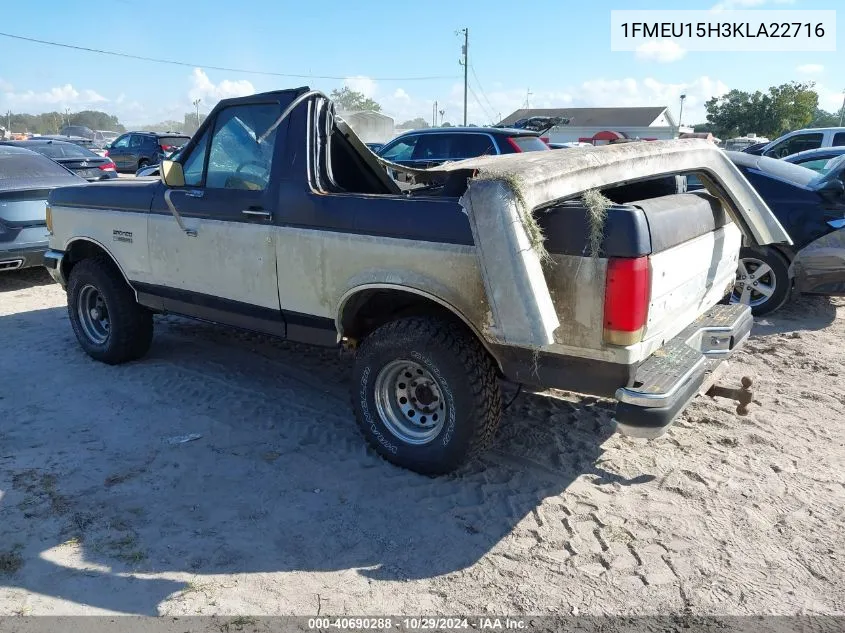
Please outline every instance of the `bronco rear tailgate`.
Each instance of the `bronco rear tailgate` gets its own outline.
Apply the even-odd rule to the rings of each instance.
[[[684,172],[697,172],[710,192],[721,199],[733,221],[750,244],[791,243],[789,236],[758,194],[723,152],[711,143],[698,139],[690,139],[575,148],[566,151],[474,158],[427,170],[432,175],[467,177],[469,181],[461,201],[470,219],[493,321],[492,335],[504,342],[538,348],[554,344],[554,331],[561,326],[542,269],[539,250],[526,214],[555,202],[571,199],[590,189],[604,189],[613,185]]]

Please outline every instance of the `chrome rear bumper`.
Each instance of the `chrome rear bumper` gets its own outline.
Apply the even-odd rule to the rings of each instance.
[[[716,306],[700,317],[641,364],[638,368],[631,386],[618,389],[615,394],[618,401],[615,418],[619,433],[636,437],[653,438],[663,434],[692,399],[702,391],[706,383],[712,383],[714,370],[748,339],[753,323],[750,306],[735,304]]]

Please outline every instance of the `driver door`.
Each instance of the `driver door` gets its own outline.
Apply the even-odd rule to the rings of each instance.
[[[168,188],[163,184],[154,199],[149,217],[148,238],[153,287],[137,289],[146,294],[158,294],[158,305],[170,311],[283,336],[285,332],[279,302],[273,222],[278,196],[269,177],[277,149],[275,131],[259,143],[259,138],[274,122],[281,112],[279,103],[246,103],[222,109],[195,144],[181,158],[186,186]],[[186,230],[181,229],[169,205],[179,213]]]

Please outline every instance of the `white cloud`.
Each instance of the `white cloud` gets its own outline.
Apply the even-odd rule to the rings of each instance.
[[[201,99],[204,107],[211,110],[218,101],[223,99],[244,96],[253,94],[257,91],[249,80],[232,80],[224,79],[215,85],[202,68],[195,68],[191,77],[192,85],[188,92],[190,101]]]
[[[820,64],[805,64],[797,67],[796,70],[800,73],[806,75],[812,75],[821,74],[824,70],[824,66]]]
[[[77,90],[71,84],[55,87],[45,91],[38,92],[31,90],[19,92],[15,92],[10,84],[3,82],[0,88],[3,92],[3,100],[11,110],[37,113],[63,108],[82,109],[89,108],[110,101],[95,91],[90,89]]]
[[[640,59],[664,63],[668,63],[680,60],[685,56],[686,52],[675,40],[663,39],[665,40],[650,40],[639,45],[636,49],[636,56]]]
[[[406,91],[401,88],[397,88],[392,95],[394,99],[401,101],[409,102],[411,98]]]
[[[354,91],[362,93],[364,96],[372,98],[374,97],[377,91],[377,82],[371,78],[366,76],[354,76],[344,79],[344,85]]]

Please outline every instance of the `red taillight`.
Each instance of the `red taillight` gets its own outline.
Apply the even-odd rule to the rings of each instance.
[[[116,165],[112,162],[108,162],[110,163],[104,163],[100,165],[99,164],[99,169],[105,171],[115,171],[116,169]]]
[[[548,137],[540,137],[540,140],[546,144],[547,145],[549,144],[550,140],[550,138]]]
[[[514,139],[509,137],[507,140],[508,144],[513,148],[514,152],[520,153],[523,151],[522,150],[518,144],[514,141]]]
[[[172,150],[170,149],[174,149],[174,147],[175,146],[162,144],[161,146],[160,144],[161,149],[166,152]]]
[[[650,294],[650,273],[649,258],[645,256],[637,258],[609,258],[607,267],[604,308],[604,339],[606,343],[617,345],[630,345],[641,341],[647,320]]]

